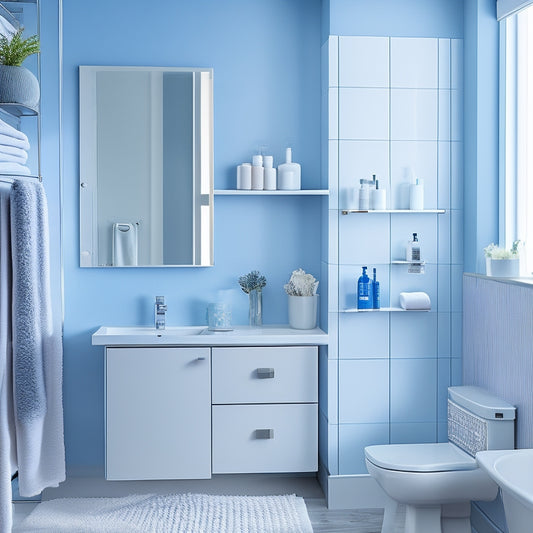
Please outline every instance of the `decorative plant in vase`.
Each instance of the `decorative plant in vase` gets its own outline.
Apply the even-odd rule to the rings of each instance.
[[[249,324],[252,326],[262,326],[262,290],[266,285],[266,279],[259,271],[255,270],[247,274],[239,277],[238,282],[244,292],[249,295]]]
[[[518,240],[515,240],[510,249],[498,246],[492,243],[485,248],[484,249],[486,260],[486,272],[488,276],[499,277],[518,277],[520,274],[519,262],[520,256],[520,252],[519,247],[522,241]]]
[[[27,38],[22,38],[23,28],[20,28],[12,37],[0,36],[0,103],[9,103],[20,104],[37,111],[38,107],[40,92],[38,81],[34,74],[21,65],[26,58],[40,51],[40,45],[38,36],[34,35]]]
[[[316,327],[318,294],[316,294],[319,283],[313,275],[306,273],[302,268],[293,271],[290,279],[288,283],[283,286],[288,296],[288,301],[289,325],[295,329],[312,329]]]

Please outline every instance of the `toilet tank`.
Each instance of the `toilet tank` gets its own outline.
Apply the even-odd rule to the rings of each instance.
[[[516,408],[510,404],[479,387],[473,386],[448,387],[448,440],[461,448],[474,457],[478,451],[487,450],[514,449],[514,422],[516,414]]]

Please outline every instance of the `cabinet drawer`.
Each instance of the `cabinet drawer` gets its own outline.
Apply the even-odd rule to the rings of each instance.
[[[312,472],[317,471],[318,450],[317,445],[317,404],[287,404],[283,405],[213,405],[213,474],[234,473]]]
[[[318,350],[316,346],[292,346],[288,347],[248,347],[212,348],[212,396],[214,404],[316,402],[318,395]]]

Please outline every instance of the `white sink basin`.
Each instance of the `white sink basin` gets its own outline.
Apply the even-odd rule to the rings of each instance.
[[[210,331],[205,326],[168,327],[163,330],[157,330],[153,327],[100,327],[92,336],[92,344],[104,346],[145,346],[154,345],[223,346],[246,345],[315,345],[328,344],[328,335],[318,328],[310,330],[300,330],[292,329],[288,325],[255,327],[247,326],[235,326],[233,330],[227,331]]]
[[[509,533],[531,533],[533,521],[533,449],[524,449],[520,450],[481,451],[475,456],[478,463],[501,488],[505,512]]]

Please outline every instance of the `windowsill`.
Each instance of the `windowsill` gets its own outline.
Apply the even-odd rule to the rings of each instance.
[[[496,282],[515,285],[528,287],[533,288],[533,277],[504,278],[489,276],[473,273],[464,273],[465,276],[474,277],[482,279],[491,280]]]

